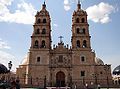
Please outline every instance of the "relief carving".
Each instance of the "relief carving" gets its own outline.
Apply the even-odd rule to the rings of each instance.
[[[53,58],[53,56],[51,60],[50,64],[51,62],[50,66],[54,68],[55,66],[55,68],[59,67],[57,68],[62,67],[70,67],[71,65],[71,60],[68,56],[64,56],[60,55]]]

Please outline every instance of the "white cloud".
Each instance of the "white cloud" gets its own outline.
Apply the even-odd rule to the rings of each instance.
[[[64,9],[67,11],[69,11],[71,8],[69,1],[70,0],[64,0]]]
[[[111,5],[110,5],[107,3],[101,2],[100,4],[92,6],[87,8],[86,10],[88,14],[88,19],[94,21],[94,22],[107,23],[111,21],[109,14],[110,15],[113,11],[114,13],[114,9],[116,9]]]
[[[64,4],[69,4],[69,0],[64,0]]]
[[[36,12],[36,11],[32,5],[31,3],[27,3],[23,0],[22,0],[20,4],[17,5],[18,9],[17,7],[17,10],[13,13],[12,14],[8,8],[9,5],[11,5],[11,2],[14,0],[6,0],[5,1],[6,1],[6,2],[4,2],[3,3],[4,0],[3,0],[0,2],[0,21],[3,22],[1,21],[8,22],[20,23],[25,24],[33,24],[34,22],[34,16]],[[8,1],[9,1],[9,4],[6,4],[6,3]]]
[[[0,16],[3,16],[4,14],[9,12],[8,8],[7,7],[9,4],[10,6],[13,0],[0,0]]]
[[[1,3],[4,5],[11,5],[11,4],[13,0],[0,0],[0,4]]]
[[[4,63],[8,62],[8,60],[11,60],[16,58],[12,55],[8,53],[1,51],[0,52],[0,63],[2,61]]]
[[[0,37],[0,49],[10,49],[12,47],[8,46],[7,42],[3,41]]]

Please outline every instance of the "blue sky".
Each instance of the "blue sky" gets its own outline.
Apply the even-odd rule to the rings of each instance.
[[[36,14],[36,11],[40,11],[41,7],[42,3],[43,5],[44,0],[0,0],[0,63],[2,63],[7,66],[7,62],[11,61],[13,62],[13,66],[12,70],[15,70],[16,66],[17,68],[19,64],[21,64],[23,59],[29,50],[30,46],[31,39],[30,36],[32,35],[34,19],[34,15]],[[103,60],[105,64],[112,64],[112,69],[119,65],[120,65],[120,39],[119,41],[120,35],[120,6],[120,0],[81,0],[82,5],[82,9],[86,10],[88,13],[89,28],[91,37],[91,45],[93,50],[95,50],[96,54],[97,57],[102,59]],[[52,38],[53,44],[57,44],[59,42],[59,38],[57,38],[61,35],[64,37],[63,40],[65,44],[67,44],[71,45],[71,30],[72,18],[72,14],[76,7],[77,0],[46,0],[47,8],[51,16],[52,36]]]

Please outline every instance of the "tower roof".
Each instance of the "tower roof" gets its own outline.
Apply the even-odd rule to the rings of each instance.
[[[44,16],[42,15],[46,16],[49,16],[49,13],[46,9],[46,4],[44,0],[44,4],[43,2],[42,7],[40,11],[37,11],[36,16]]]
[[[118,66],[113,70],[113,74],[116,75],[120,75],[120,65]]]
[[[87,15],[86,11],[81,8],[81,5],[80,0],[78,0],[77,9],[73,12],[73,16],[76,15]]]
[[[7,66],[4,66],[4,65],[0,63],[0,74],[7,73],[10,71],[5,67]]]

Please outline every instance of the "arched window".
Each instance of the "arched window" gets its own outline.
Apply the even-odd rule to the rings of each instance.
[[[83,34],[85,34],[85,28],[83,28]]]
[[[45,41],[43,39],[41,47],[43,48],[47,47],[45,45]]]
[[[38,28],[35,33],[35,34],[39,34],[40,33],[40,29]]]
[[[37,62],[40,62],[40,57],[37,57]]]
[[[78,35],[80,33],[80,29],[78,28],[76,30],[78,31],[76,31]]]
[[[87,46],[87,41],[85,39],[83,42],[83,48],[86,48]]]
[[[47,22],[45,18],[43,19],[43,23],[46,23]]]
[[[42,34],[46,34],[46,29],[44,29],[46,28],[42,29]]]
[[[76,45],[77,48],[80,48],[80,42],[81,41],[77,40]]]
[[[37,21],[37,23],[38,25],[41,21],[39,18]]]
[[[82,17],[81,22],[84,23],[85,21],[84,17],[83,19]]]
[[[35,48],[38,48],[38,45],[39,43],[37,39],[35,42],[35,46],[34,44]]]
[[[77,18],[76,21],[76,23],[79,23],[79,18]]]
[[[81,56],[81,62],[84,62],[85,61],[85,57],[83,56]]]

